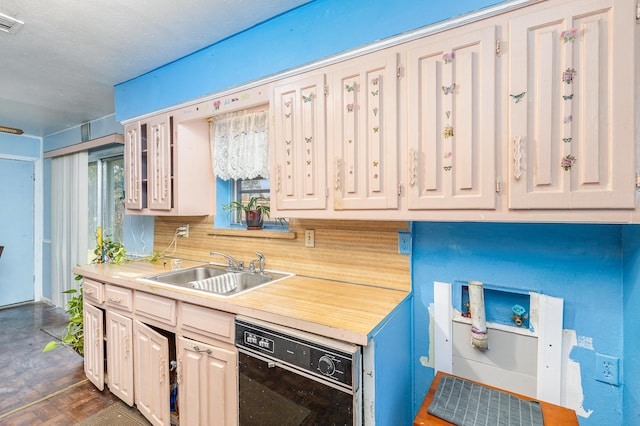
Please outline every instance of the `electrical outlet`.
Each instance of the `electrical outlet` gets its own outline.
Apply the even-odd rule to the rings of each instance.
[[[314,230],[305,230],[305,247],[309,247],[313,248],[315,245],[315,234]]]
[[[181,226],[176,229],[176,234],[177,236],[181,236],[187,238],[188,238],[189,234],[189,225],[187,224]]]
[[[411,254],[412,238],[411,233],[404,231],[398,231],[398,252],[401,254]]]
[[[619,359],[615,357],[610,356],[598,353],[596,353],[596,359],[595,378],[596,380],[618,386],[619,382]]]

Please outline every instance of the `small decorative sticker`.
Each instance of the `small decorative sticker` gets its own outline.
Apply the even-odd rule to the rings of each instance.
[[[285,107],[288,107],[286,108],[290,107],[291,103],[291,102],[292,101],[288,100],[284,102]]]
[[[574,95],[572,94],[568,94],[570,95],[563,95],[563,100],[572,100]]]
[[[374,90],[376,91],[371,91],[372,96],[378,96],[379,92],[379,90]]]
[[[572,42],[574,41],[577,34],[578,30],[577,28],[572,28],[568,30],[566,30],[561,32],[560,36],[564,43]]]
[[[306,104],[307,103],[311,101],[312,101],[313,97],[313,93],[311,93],[307,96],[302,95],[303,100]]]
[[[446,152],[443,157],[446,159],[447,158],[451,158],[452,156],[452,152]]]
[[[379,83],[379,78],[377,77],[371,80],[372,85],[377,86]]]
[[[572,118],[572,114],[568,114],[570,115],[565,116],[563,120],[565,124],[568,123],[572,122],[573,116]]]
[[[446,138],[453,137],[454,135],[454,130],[452,126],[445,126],[445,127],[443,131],[443,136]]]
[[[355,89],[355,83],[350,85],[345,85],[345,88],[347,92],[353,92]]]
[[[451,110],[450,112],[449,110],[445,112],[445,114],[447,118],[448,119],[449,119],[451,115]]]
[[[446,171],[450,171],[452,168],[452,166],[445,166],[442,168]]]
[[[353,112],[354,106],[354,104],[352,103],[350,103],[346,105],[347,112]]]
[[[566,138],[563,138],[563,142],[566,143],[570,143],[572,140],[572,138],[570,137]]]
[[[285,113],[285,118],[289,119],[291,117],[291,113],[289,112],[290,113]]]
[[[566,83],[566,84],[570,84],[572,83],[576,73],[575,69],[571,68],[567,68],[562,74],[562,81]]]
[[[454,89],[455,89],[455,83],[454,83],[449,86],[442,86],[442,90],[445,95],[452,94]]]
[[[219,100],[217,100],[213,102],[213,106],[215,110],[219,110],[221,103],[221,101]]]
[[[378,114],[378,109],[379,108],[375,107],[372,109],[374,116],[377,116]]]
[[[379,131],[379,127],[374,127],[373,129],[374,133],[378,133]]]
[[[526,91],[515,95],[511,94],[510,95],[515,101],[515,103],[519,103],[524,97],[526,93]]]
[[[373,167],[377,167],[379,166],[379,162],[377,161],[373,161]]]
[[[566,171],[570,170],[571,168],[574,164],[576,160],[574,156],[573,156],[569,154],[562,158],[561,167]]]
[[[313,143],[312,142],[313,137],[305,137],[305,140],[307,144]]]
[[[442,58],[445,64],[450,64],[453,60],[455,56],[453,52],[449,53],[447,53],[443,54]]]

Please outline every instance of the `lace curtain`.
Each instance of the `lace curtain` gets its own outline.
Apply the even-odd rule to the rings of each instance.
[[[241,113],[231,116],[216,118],[210,123],[210,134],[213,169],[215,175],[223,180],[234,179],[252,179],[259,176],[268,180],[269,173],[268,126],[268,112],[259,112],[257,113]]]

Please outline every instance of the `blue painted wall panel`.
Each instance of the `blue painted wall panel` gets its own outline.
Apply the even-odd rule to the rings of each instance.
[[[41,158],[41,139],[42,138],[22,135],[13,135],[4,133],[0,133],[0,155],[15,156],[20,157]]]
[[[617,225],[466,223],[414,223],[413,279],[416,305],[414,309],[415,381],[416,403],[421,401],[433,377],[433,369],[424,365],[424,359],[429,356],[430,343],[428,332],[430,324],[428,310],[433,301],[433,281],[447,282],[475,280],[509,289],[529,290],[564,299],[564,329],[575,330],[578,337],[582,336],[593,343],[593,348],[574,347],[570,357],[580,364],[582,387],[584,394],[583,408],[587,411],[594,410],[588,419],[580,418],[583,425],[622,424],[622,388],[604,384],[594,380],[595,356],[596,351],[623,359],[623,260],[621,238],[621,226]]]
[[[141,76],[115,86],[116,115],[118,122],[255,80],[335,54],[428,25],[500,2],[495,0],[470,0],[462,2],[426,2],[422,0],[403,0],[392,2],[381,0],[317,0],[265,22],[250,29]]]
[[[640,316],[637,311],[640,306],[640,226],[636,225],[623,226],[622,238],[624,254],[624,301],[622,310],[623,314],[624,344],[624,356],[620,363],[621,367],[620,374],[623,379],[624,392],[623,409],[625,424],[640,425],[640,368],[640,340],[639,336],[640,324]]]

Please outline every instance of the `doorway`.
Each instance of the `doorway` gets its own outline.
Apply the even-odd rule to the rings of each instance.
[[[29,161],[0,158],[0,245],[4,247],[0,262],[0,306],[34,300],[34,194],[35,162]]]

